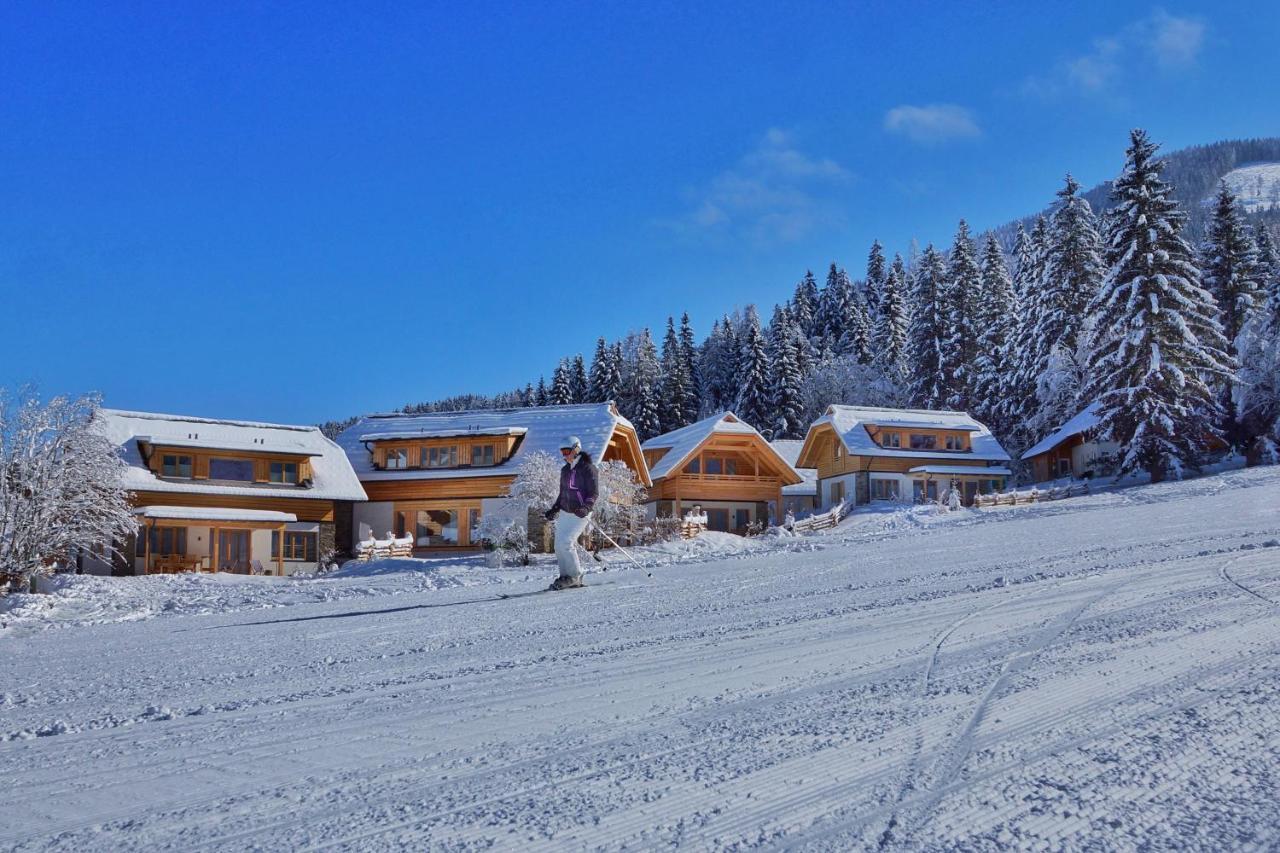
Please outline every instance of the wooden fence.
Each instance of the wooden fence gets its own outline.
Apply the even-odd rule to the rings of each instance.
[[[793,532],[804,533],[833,528],[852,511],[852,506],[843,500],[828,512],[810,516],[794,522],[790,528]]]
[[[1004,493],[983,494],[976,496],[974,505],[978,508],[1000,506],[1009,506],[1055,500],[1089,494],[1089,485],[1086,481],[1045,489],[1033,488],[1026,491],[1012,491]]]

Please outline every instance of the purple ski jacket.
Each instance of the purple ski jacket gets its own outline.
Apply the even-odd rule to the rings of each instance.
[[[552,513],[561,510],[575,514],[580,510],[591,512],[598,494],[597,471],[589,455],[584,452],[580,453],[576,465],[571,467],[567,462],[562,468],[560,474],[560,486],[558,498],[551,508]]]

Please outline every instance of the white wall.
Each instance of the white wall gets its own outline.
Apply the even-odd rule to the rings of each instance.
[[[393,502],[364,502],[354,504],[352,530],[354,541],[350,544],[353,551],[359,542],[368,539],[372,536],[376,538],[384,538],[393,528]]]
[[[820,510],[824,511],[832,508],[836,502],[833,496],[834,483],[844,483],[845,500],[851,504],[856,501],[857,493],[857,473],[853,472],[824,479],[820,481]]]

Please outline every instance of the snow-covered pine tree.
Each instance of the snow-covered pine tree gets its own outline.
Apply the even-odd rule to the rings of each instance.
[[[763,422],[757,426],[767,439],[802,437],[806,425],[803,421],[803,405],[801,393],[802,378],[797,361],[797,338],[789,316],[780,306],[776,306],[769,328],[767,356],[770,369],[770,399],[773,417],[772,422]]]
[[[812,272],[807,270],[804,277],[797,283],[791,305],[791,313],[793,320],[806,337],[812,341],[817,338],[817,315],[819,295],[815,277]]]
[[[538,407],[546,406],[550,404],[550,395],[544,377],[540,376],[536,388],[534,395],[534,405]]]
[[[843,331],[834,349],[836,354],[852,356],[859,364],[870,364],[874,355],[872,341],[873,327],[863,296],[842,268],[838,274],[838,286],[842,297],[840,301],[844,315],[842,325]]]
[[[773,423],[768,360],[765,343],[758,314],[754,305],[747,305],[740,345],[738,392],[734,409],[740,418],[763,432]]]
[[[1260,280],[1262,281],[1265,298],[1266,310],[1280,323],[1280,253],[1265,223],[1260,223],[1255,230],[1255,242],[1258,250],[1257,259]]]
[[[693,423],[699,419],[701,411],[701,392],[702,386],[700,374],[699,354],[689,316],[686,311],[682,315],[679,333],[681,359],[687,376],[687,392],[681,406],[684,423]]]
[[[971,407],[976,417],[988,425],[998,436],[1003,434],[1001,397],[1005,380],[1008,343],[1013,334],[1016,310],[1012,281],[1003,252],[993,232],[987,233],[981,253],[982,286],[977,308],[979,328]]]
[[[722,320],[714,322],[711,332],[704,344],[701,358],[704,408],[699,414],[704,416],[732,408],[736,401],[738,386],[739,347],[732,319],[726,314]]]
[[[906,278],[905,267],[899,254],[895,259],[880,288],[879,311],[873,334],[873,362],[894,384],[903,385],[905,380],[904,356],[908,339],[909,317],[906,300]]]
[[[1112,218],[1106,246],[1107,275],[1089,310],[1098,319],[1091,347],[1089,382],[1084,399],[1098,402],[1100,432],[1120,444],[1119,476],[1145,470],[1155,482],[1196,466],[1207,437],[1217,436],[1222,411],[1210,385],[1231,370],[1213,296],[1201,286],[1193,251],[1180,234],[1185,220],[1161,175],[1163,165],[1145,131],[1133,130],[1124,170],[1111,188],[1118,215]]]
[[[589,383],[582,353],[577,353],[570,362],[568,378],[571,397],[573,403],[584,403],[589,401]]]
[[[662,433],[662,426],[660,414],[661,368],[657,351],[648,328],[644,328],[637,337],[634,363],[631,367],[626,395],[627,409],[623,414],[633,423],[641,442]]]
[[[1006,432],[1001,437],[1007,448],[1015,456],[1038,439],[1034,421],[1038,406],[1036,395],[1037,384],[1047,359],[1047,349],[1042,352],[1037,332],[1048,240],[1048,220],[1041,215],[1029,234],[1019,225],[1015,247],[1014,291],[1018,312],[1006,358],[1006,379],[1002,394],[1002,418]]]
[[[1078,398],[1085,379],[1085,366],[1087,362],[1088,307],[1099,290],[1104,272],[1101,241],[1095,217],[1087,201],[1078,195],[1079,184],[1068,173],[1063,188],[1056,194],[1059,201],[1050,221],[1042,266],[1042,278],[1033,333],[1035,361],[1026,375],[1035,377],[1036,405],[1030,421],[1037,436],[1048,433],[1073,416],[1089,402]]]
[[[527,383],[521,392],[519,398],[519,407],[530,407],[535,405],[535,393],[532,383]]]
[[[659,409],[663,432],[668,432],[682,427],[693,421],[685,421],[685,404],[691,395],[690,382],[679,338],[676,331],[673,318],[669,316],[662,348],[662,364],[663,380]]]
[[[942,375],[945,389],[944,406],[957,411],[969,411],[970,403],[977,380],[975,369],[980,329],[978,314],[982,277],[976,254],[976,250],[966,221],[961,219],[951,250],[941,297],[944,332],[942,348]]]
[[[553,373],[553,379],[549,394],[551,405],[565,405],[573,402],[573,396],[570,381],[570,367],[567,359],[561,359]]]
[[[865,284],[863,290],[864,300],[870,323],[874,325],[878,322],[883,288],[888,276],[888,272],[882,246],[877,239],[873,243],[869,251],[866,272]]]
[[[848,295],[843,291],[840,272],[836,264],[832,262],[825,282],[818,298],[817,315],[815,322],[816,337],[822,342],[826,342],[834,350],[845,333]]]
[[[944,386],[942,374],[942,350],[945,328],[943,308],[939,301],[945,283],[946,271],[942,256],[929,244],[921,255],[912,278],[912,316],[908,334],[906,355],[907,383],[914,405],[926,408],[940,408],[944,402]]]
[[[1239,364],[1241,349],[1240,335],[1254,315],[1263,309],[1266,298],[1264,284],[1260,281],[1258,251],[1233,194],[1223,180],[1220,185],[1206,239],[1201,247],[1200,258],[1204,287],[1214,295],[1219,309],[1218,317],[1227,343],[1227,352],[1234,363]],[[1222,429],[1228,444],[1242,449],[1252,443],[1257,436],[1247,435],[1236,409],[1235,387],[1240,378],[1233,375],[1221,383],[1219,389],[1223,410]]]
[[[613,382],[612,391],[612,396],[608,398],[616,403],[622,399],[626,390],[625,373],[626,365],[622,342],[616,340],[609,348],[608,352],[610,365],[610,378]]]
[[[615,363],[612,348],[607,343],[604,337],[598,337],[589,376],[590,401],[598,403],[618,400],[621,384],[620,365]]]

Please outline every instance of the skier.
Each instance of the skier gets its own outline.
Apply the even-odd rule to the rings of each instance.
[[[597,497],[597,471],[589,455],[582,451],[580,440],[575,436],[567,436],[561,443],[561,452],[565,462],[560,474],[560,487],[557,499],[545,514],[547,520],[553,520],[561,510],[566,514],[556,521],[555,540],[555,551],[559,565],[559,577],[549,586],[552,591],[583,587],[582,572],[575,544],[588,525],[592,509]]]

